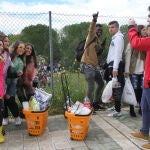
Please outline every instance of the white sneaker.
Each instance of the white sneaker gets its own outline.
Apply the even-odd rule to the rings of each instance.
[[[118,117],[122,115],[121,113],[116,111],[115,109],[112,113],[108,114],[108,116],[113,117]]]
[[[8,125],[9,122],[9,118],[3,118],[2,125]]]
[[[16,117],[15,120],[15,125],[21,125],[21,118],[20,117]]]
[[[109,108],[106,110],[113,111],[115,110],[115,106],[113,106]]]

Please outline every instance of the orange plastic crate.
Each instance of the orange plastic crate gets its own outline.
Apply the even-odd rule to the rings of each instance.
[[[26,121],[29,134],[30,135],[41,135],[44,131],[45,127],[47,126],[48,114],[49,109],[46,110],[41,112],[35,112],[27,110],[23,110],[23,113],[25,116]]]
[[[90,114],[86,116],[78,116],[74,114],[70,113],[66,111],[65,114],[66,118],[67,116],[69,130],[70,132],[71,139],[78,140],[84,140],[87,134],[89,127],[90,120],[91,116],[91,114]]]

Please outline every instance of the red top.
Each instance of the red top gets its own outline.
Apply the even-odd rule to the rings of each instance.
[[[144,71],[144,88],[150,88],[148,85],[149,82],[150,84],[150,37],[143,37],[143,38],[138,36],[136,28],[131,26],[131,27],[128,32],[128,36],[130,41],[130,43],[133,49],[134,48],[136,50],[143,51],[147,51],[146,56],[145,66]]]
[[[0,60],[0,99],[2,99],[4,95],[4,61],[2,60]]]

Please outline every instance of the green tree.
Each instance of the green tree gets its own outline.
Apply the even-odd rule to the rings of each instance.
[[[29,42],[33,44],[37,52],[37,54],[39,54],[45,56],[48,61],[50,57],[49,38],[49,27],[45,25],[39,24],[36,25],[33,25],[26,27],[22,30],[20,39],[25,42]],[[52,37],[53,49],[55,53],[53,53],[54,55],[54,61],[58,61],[60,58],[59,46],[58,37],[59,37],[57,32],[56,31],[52,29]]]
[[[8,35],[10,43],[10,45],[16,41],[19,40],[21,40],[20,34],[15,35],[11,34],[9,35]]]
[[[60,34],[61,52],[61,57],[62,55],[61,59],[63,63],[63,65],[67,67],[71,67],[71,70],[73,66],[72,65],[75,59],[75,51],[74,51],[76,47],[79,42],[80,41],[86,38],[88,30],[89,24],[90,23],[82,22],[84,23],[70,25],[66,26],[61,30]]]
[[[75,62],[75,53],[74,51],[79,42],[87,37],[88,31],[88,30],[90,23],[88,22],[82,22],[84,23],[69,25],[70,26],[65,26],[62,30],[60,35],[61,43],[61,52],[63,63],[66,67],[71,67],[71,69],[73,69],[79,67],[79,64]],[[107,25],[105,24],[103,24],[103,33],[101,37],[100,38],[100,42],[102,42],[106,37],[106,46],[104,51],[102,55],[101,57],[100,55],[100,62],[104,62],[107,55],[108,49],[110,38],[110,37]]]
[[[128,25],[122,25],[120,28],[121,31],[124,35],[125,45],[125,49],[129,41],[128,36],[127,32],[128,34]]]

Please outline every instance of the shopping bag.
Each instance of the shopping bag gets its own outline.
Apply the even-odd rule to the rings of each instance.
[[[40,106],[40,110],[42,111],[46,110],[49,106],[49,102],[52,97],[52,94],[48,93],[42,89],[40,88],[35,88],[35,92],[34,97],[36,99]]]
[[[108,82],[105,87],[102,94],[101,99],[102,97],[102,102],[104,103],[108,103],[112,102],[111,97],[112,99],[112,83],[113,81],[112,80]]]
[[[76,115],[89,115],[90,114],[92,110],[87,107],[84,106],[83,103],[82,103],[78,101],[77,100],[75,104],[68,108],[69,112],[74,113]]]
[[[51,99],[52,95],[52,94],[46,92],[44,89],[40,88],[35,88],[35,93],[40,96],[43,101],[47,101]]]
[[[131,83],[130,78],[125,78],[125,84],[122,95],[122,102],[132,105],[136,106],[137,104],[137,102],[133,87]]]

